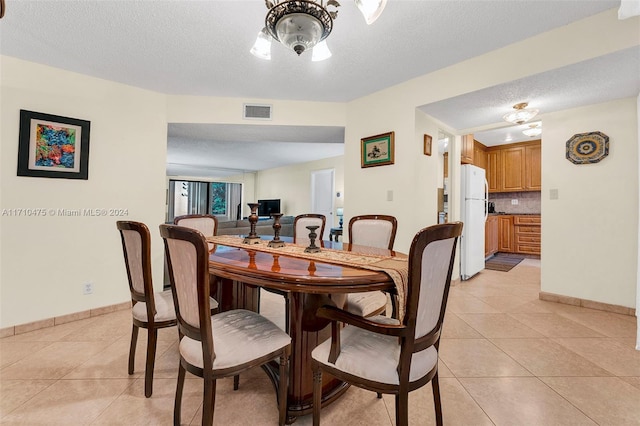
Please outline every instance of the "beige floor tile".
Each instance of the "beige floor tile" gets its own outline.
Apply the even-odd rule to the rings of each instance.
[[[442,360],[439,360],[438,367],[438,374],[440,378],[447,378],[454,377],[454,375],[444,363]]]
[[[462,386],[457,379],[439,379],[443,421],[446,425],[489,425],[493,424],[483,411]],[[435,425],[435,411],[433,397],[432,384],[428,382],[425,386],[409,394],[409,425]],[[396,425],[395,418],[395,397],[391,395],[383,395],[384,399],[392,419],[392,425]]]
[[[128,380],[112,379],[108,380],[59,380],[40,392],[23,405],[14,410],[2,419],[2,424],[50,425],[54,424],[69,425],[88,425],[103,411],[131,384]]]
[[[505,376],[530,376],[530,373],[502,351],[494,345],[488,341],[483,339],[441,339],[439,355],[442,360],[456,377],[483,377],[492,376],[496,377]]]
[[[552,339],[556,342],[580,355],[602,368],[618,376],[640,376],[640,351],[636,351],[634,347],[630,345],[626,345],[615,339],[581,338],[566,338],[562,339]]]
[[[328,406],[322,408],[321,413],[321,425],[385,426],[392,426],[392,419],[395,415],[393,409],[393,402],[390,408],[386,402],[386,398],[378,399],[376,393],[352,386],[347,391],[342,397]],[[308,426],[312,424],[312,415],[307,415],[299,418],[293,425]],[[269,424],[275,425],[278,423],[261,423],[266,425]]]
[[[25,357],[41,350],[52,344],[52,342],[41,342],[19,341],[10,341],[0,340],[0,369],[1,369],[24,358]]]
[[[501,289],[497,295],[485,296],[478,296],[479,299],[501,312],[521,311],[520,308],[525,305],[534,301],[537,300],[537,297],[532,298],[513,295],[504,295],[505,291]]]
[[[459,379],[464,387],[489,417],[497,426],[506,425],[595,425],[595,423],[576,408],[537,378],[516,378],[512,377],[498,378],[465,378]]]
[[[34,396],[55,382],[55,380],[0,380],[0,419],[29,400]]]
[[[558,314],[594,330],[608,337],[636,337],[636,318],[634,317],[606,312],[597,312],[559,312]]]
[[[102,320],[98,320],[91,323],[65,336],[60,340],[65,341],[89,342],[92,341],[106,341],[113,342],[124,336],[131,336],[132,323],[130,310],[119,311],[93,318],[103,318]]]
[[[492,342],[533,374],[537,376],[611,376],[612,374],[565,347],[548,339],[491,339]]]
[[[0,341],[0,345],[6,342],[28,341],[37,342],[52,342],[61,340],[64,337],[78,330],[88,326],[97,320],[95,317],[81,320],[41,329],[26,333],[19,334],[5,338]]]
[[[522,323],[527,325],[547,337],[604,337],[602,334],[571,320],[554,313],[511,313],[510,315]]]
[[[505,308],[505,313],[552,313],[553,311],[549,309],[547,305],[550,302],[546,302],[539,299],[535,299],[524,304],[518,306],[514,306],[509,308]]]
[[[450,297],[447,304],[447,311],[458,314],[461,313],[499,313],[499,311],[481,300],[474,296],[461,294],[455,297]]]
[[[91,425],[172,425],[176,386],[176,380],[170,379],[154,379],[153,395],[149,398],[144,397],[144,379],[138,379],[130,386],[107,407]],[[182,424],[188,425],[202,404],[202,379],[187,379],[185,381],[182,402]]]
[[[64,379],[97,378],[130,378],[128,371],[128,365],[130,337],[126,336],[118,340],[83,363],[62,378]],[[146,345],[146,336],[139,336],[136,349],[134,377],[143,376],[145,372],[147,343]],[[169,348],[174,343],[167,340],[158,340],[156,350],[156,360],[160,358]]]
[[[2,369],[2,379],[54,379],[63,377],[79,365],[106,348],[109,344],[105,342],[53,342],[45,350],[41,350],[18,361]]]
[[[458,314],[460,318],[485,337],[490,338],[536,338],[543,337],[541,334],[507,314]]]
[[[447,312],[443,324],[442,338],[482,338],[481,334],[470,326],[457,315],[451,312]]]
[[[602,425],[640,425],[640,390],[625,382],[615,377],[540,377],[544,382],[592,419]]]
[[[634,386],[639,389],[640,389],[640,377],[618,377],[622,380]]]

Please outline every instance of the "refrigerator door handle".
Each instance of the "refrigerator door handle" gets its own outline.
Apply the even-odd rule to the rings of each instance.
[[[485,188],[485,195],[484,199],[485,205],[485,218],[484,216],[485,222],[486,222],[488,218],[488,183],[487,179],[484,180]]]

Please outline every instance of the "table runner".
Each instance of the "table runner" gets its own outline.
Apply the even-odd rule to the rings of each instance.
[[[207,242],[227,246],[278,254],[342,266],[348,266],[382,272],[386,273],[395,282],[398,300],[398,314],[401,322],[404,316],[406,301],[406,291],[408,284],[408,259],[361,252],[367,248],[363,246],[357,248],[361,251],[354,252],[325,248],[321,248],[321,252],[313,253],[304,253],[305,247],[288,242],[284,247],[276,248],[268,247],[269,240],[262,240],[258,243],[250,245],[243,243],[243,237],[231,236],[215,236],[207,238]]]

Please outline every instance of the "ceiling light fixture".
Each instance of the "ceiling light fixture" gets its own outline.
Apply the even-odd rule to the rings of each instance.
[[[330,34],[333,28],[333,20],[337,18],[337,10],[327,10],[331,8],[336,8],[341,5],[335,0],[273,0],[265,0],[268,10],[265,20],[265,27],[259,32],[258,37],[250,52],[261,59],[271,60],[271,41],[274,39],[300,55],[311,48],[314,52],[312,60],[317,61],[326,59],[332,55],[325,40]],[[356,5],[362,13],[367,24],[371,24],[380,16],[388,0],[355,0]]]
[[[516,124],[522,124],[530,120],[539,113],[539,109],[526,109],[529,103],[523,102],[524,103],[519,103],[513,106],[515,110],[503,116],[503,120]]]
[[[536,123],[534,123],[530,124],[528,129],[523,130],[523,134],[527,136],[532,137],[538,136],[542,133],[542,129],[539,122]]]

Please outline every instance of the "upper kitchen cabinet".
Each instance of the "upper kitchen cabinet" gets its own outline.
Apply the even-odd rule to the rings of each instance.
[[[487,152],[487,178],[489,186],[489,192],[504,192],[537,191],[541,191],[541,141],[538,140],[530,142],[526,142],[504,145],[489,148]]]
[[[461,164],[474,164],[474,143],[473,134],[462,135],[461,158]]]
[[[473,164],[483,169],[487,170],[487,147],[478,141],[474,140],[474,153]]]

